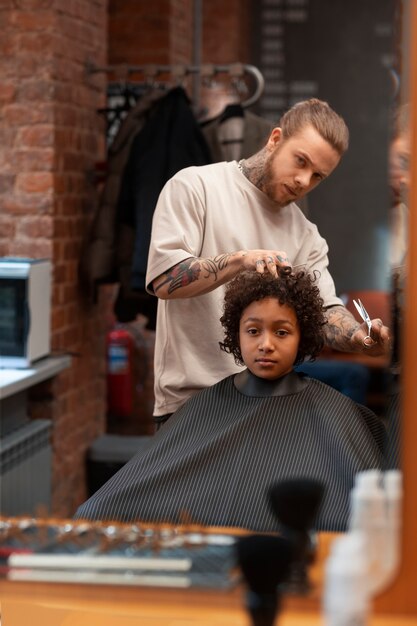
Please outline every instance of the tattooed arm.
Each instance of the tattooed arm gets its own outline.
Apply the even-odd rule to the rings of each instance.
[[[209,292],[230,280],[244,269],[261,273],[270,272],[273,276],[277,277],[277,266],[286,266],[290,267],[290,263],[285,252],[268,250],[242,250],[218,255],[214,257],[204,258],[189,257],[174,266],[151,282],[155,295],[162,299],[186,298],[201,295]]]
[[[372,325],[371,336],[374,342],[371,346],[365,346],[363,340],[368,334],[367,326],[356,321],[352,314],[344,306],[335,306],[327,309],[326,315],[328,322],[324,328],[325,334],[326,344],[333,349],[345,352],[363,352],[371,356],[377,356],[385,354],[389,355],[390,345],[390,335],[388,327],[384,326],[380,319],[376,319],[372,320]]]

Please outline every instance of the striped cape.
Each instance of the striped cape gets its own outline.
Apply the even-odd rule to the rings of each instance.
[[[238,392],[231,375],[211,387],[199,392],[174,414],[166,424],[151,440],[147,449],[134,457],[77,510],[76,517],[86,519],[182,523],[185,518],[197,524],[228,527],[239,527],[255,531],[277,531],[277,522],[269,506],[266,494],[269,487],[282,479],[298,477],[316,478],[324,483],[325,495],[314,525],[317,530],[339,531],[345,529],[348,521],[350,492],[357,472],[372,468],[382,468],[384,428],[380,419],[371,411],[318,380],[306,378],[308,384],[296,392],[284,396],[249,397]]]

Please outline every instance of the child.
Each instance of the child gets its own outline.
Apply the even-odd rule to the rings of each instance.
[[[181,407],[152,439],[147,450],[131,460],[78,510],[77,517],[104,520],[168,522],[178,523],[187,519],[203,525],[241,527],[255,531],[276,531],[277,524],[268,504],[266,492],[272,484],[286,478],[305,477],[316,478],[325,484],[325,495],[316,520],[316,529],[337,531],[346,529],[349,511],[349,494],[356,472],[382,466],[383,425],[372,412],[321,382],[294,372],[293,365],[318,355],[323,345],[324,312],[318,288],[308,274],[301,272],[287,274],[282,272],[278,278],[253,272],[243,272],[227,285],[222,320],[225,336],[220,347],[247,368],[198,393]]]

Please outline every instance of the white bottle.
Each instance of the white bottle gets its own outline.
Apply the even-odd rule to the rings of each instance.
[[[353,531],[338,538],[333,542],[330,555],[325,566],[324,590],[322,604],[322,608],[324,620],[324,626],[366,626],[370,612],[370,594],[368,584],[368,572],[366,554],[366,541],[364,535],[359,531]]]
[[[392,583],[398,570],[400,559],[400,549],[402,518],[402,472],[399,470],[390,470],[385,472],[383,480],[385,495],[387,525],[383,565],[385,574],[384,587]]]
[[[354,487],[351,493],[351,513],[349,525],[349,531],[359,530],[364,534],[366,545],[365,551],[368,565],[369,587],[372,594],[376,593],[384,583],[385,575],[385,567],[384,560],[387,531],[387,513],[385,492],[382,486],[382,473],[378,470],[370,470],[356,474]]]

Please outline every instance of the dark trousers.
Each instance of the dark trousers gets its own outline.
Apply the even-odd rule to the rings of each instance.
[[[166,423],[173,413],[170,413],[159,416],[153,416],[154,423],[155,427],[155,431],[157,431]]]

